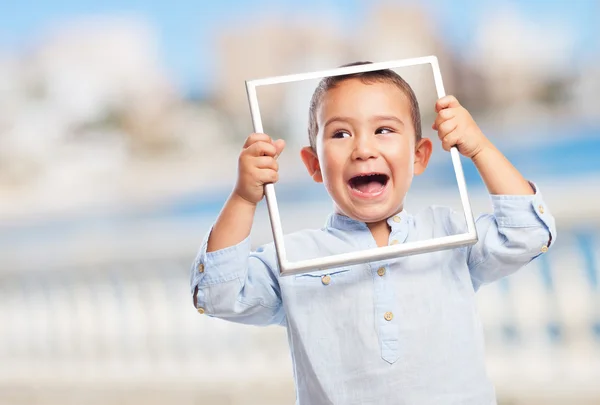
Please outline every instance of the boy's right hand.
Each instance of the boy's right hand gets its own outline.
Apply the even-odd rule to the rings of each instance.
[[[285,145],[285,141],[281,139],[274,141],[267,134],[255,133],[248,137],[239,158],[238,167],[238,177],[235,188],[234,193],[245,200],[253,204],[257,204],[264,196],[264,185],[268,183],[275,183],[278,179],[278,164],[276,160],[281,153]]]

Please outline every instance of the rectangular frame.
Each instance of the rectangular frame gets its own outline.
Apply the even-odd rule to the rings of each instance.
[[[424,241],[418,241],[334,255],[321,258],[310,259],[293,262],[287,260],[284,242],[284,236],[277,201],[274,184],[265,184],[265,193],[278,262],[280,275],[285,276],[374,261],[385,260],[408,255],[419,254],[471,245],[477,242],[478,238],[473,215],[468,197],[465,179],[459,153],[456,147],[452,147],[450,151],[467,227],[467,233],[436,238]],[[422,57],[338,68],[313,72],[273,77],[262,79],[245,81],[254,130],[257,133],[263,133],[263,128],[257,96],[256,87],[300,81],[386,69],[390,69],[427,64],[431,64],[438,98],[445,96],[442,78],[437,57],[433,56]]]

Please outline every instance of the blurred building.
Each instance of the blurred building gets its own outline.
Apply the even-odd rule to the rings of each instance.
[[[569,97],[569,103],[566,109],[570,117],[577,117],[577,120],[591,126],[596,126],[600,125],[600,114],[596,105],[595,100],[600,91],[600,57],[595,63],[592,60],[588,65],[578,68],[575,79],[568,91]]]
[[[545,121],[562,122],[570,115],[565,107],[568,103],[569,89],[576,73],[572,61],[574,49],[574,40],[573,33],[559,21],[537,21],[525,20],[509,3],[497,7],[480,21],[479,33],[475,45],[476,49],[475,53],[477,68],[483,77],[485,90],[489,96],[487,100],[488,118],[493,121],[493,125],[508,127],[534,121]]]
[[[261,19],[259,23],[246,22],[242,25],[235,28],[228,27],[220,32],[217,61],[216,65],[220,67],[216,77],[218,90],[215,95],[217,104],[231,119],[235,124],[234,131],[229,131],[233,141],[240,143],[252,130],[247,96],[244,83],[248,80],[327,69],[347,62],[350,50],[349,43],[322,17],[313,17],[300,21],[296,18],[288,19],[283,14],[267,19]],[[306,119],[308,115],[308,101],[316,83],[312,83],[305,86],[286,85],[288,84],[260,87],[257,91],[265,132],[290,140],[294,138],[286,133],[296,125],[303,125],[301,132],[306,135]],[[302,96],[299,103],[293,101],[299,91]]]
[[[204,152],[211,147],[217,152],[224,133],[222,116],[207,100],[193,101],[184,99],[173,87],[164,69],[153,30],[140,20],[103,18],[78,20],[51,28],[25,53],[3,56],[0,60],[0,107],[0,186],[8,197],[2,200],[0,218],[16,218],[25,214],[46,214],[147,200],[151,194],[160,200],[159,189],[164,197],[172,192],[179,193],[188,186],[200,186],[197,173],[216,156]]]
[[[378,62],[431,55],[438,55],[446,89],[460,89],[457,83],[466,77],[460,60],[454,57],[435,28],[434,23],[421,7],[405,6],[386,2],[373,4],[358,26],[349,31],[335,30],[330,14],[290,17],[280,14],[255,24],[246,21],[242,26],[222,28],[219,34],[217,88],[216,100],[219,107],[236,122],[234,139],[239,143],[251,130],[247,97],[244,86],[244,80],[329,69],[354,61],[369,61]],[[259,87],[258,98],[265,132],[277,137],[283,137],[297,146],[307,144],[308,105],[318,80]],[[421,104],[424,120],[433,122],[433,106],[437,98],[431,69],[424,66],[397,70],[413,87]],[[468,98],[478,77],[474,74],[464,81],[471,85],[458,93]]]
[[[353,40],[352,54],[354,59],[364,60],[381,61],[405,59],[431,55],[437,56],[439,60],[445,87],[452,88],[456,85],[455,71],[458,67],[459,62],[450,51],[441,34],[436,28],[435,21],[426,13],[425,9],[415,5],[408,6],[392,2],[382,2],[373,6],[364,17],[363,24],[357,31]],[[429,105],[435,102],[436,97],[431,70],[424,70],[407,68],[398,71],[416,91],[421,93],[422,103]]]

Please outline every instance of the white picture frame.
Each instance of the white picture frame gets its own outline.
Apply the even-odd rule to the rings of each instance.
[[[265,184],[265,194],[280,275],[285,276],[374,261],[386,260],[398,257],[455,248],[475,244],[478,239],[473,215],[468,195],[464,174],[457,147],[452,147],[450,152],[466,222],[468,232],[461,234],[453,235],[422,241],[417,241],[375,248],[323,257],[292,262],[287,260],[284,237],[274,184]],[[415,58],[359,65],[305,73],[245,81],[253,126],[256,133],[262,133],[263,129],[256,89],[261,86],[279,84],[373,71],[429,64],[431,66],[438,98],[446,96],[437,57],[433,56]]]

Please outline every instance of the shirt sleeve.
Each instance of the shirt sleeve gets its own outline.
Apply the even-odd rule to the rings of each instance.
[[[192,266],[190,281],[194,304],[199,313],[240,323],[258,325],[283,324],[285,316],[281,300],[277,269],[273,269],[273,263],[267,256],[270,250],[263,247],[252,253],[249,237],[236,245],[212,252],[207,252],[207,243],[210,234],[210,230],[205,237],[199,252]]]
[[[555,221],[542,196],[535,184],[530,183],[535,191],[535,195],[491,195],[493,214],[483,215],[476,220],[476,227],[479,241],[468,249],[468,265],[475,291],[483,284],[492,282],[515,272],[541,254],[545,254],[556,239],[556,230]]]

